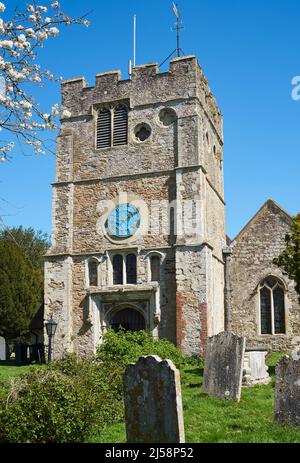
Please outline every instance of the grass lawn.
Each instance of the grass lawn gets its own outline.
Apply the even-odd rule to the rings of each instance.
[[[273,354],[268,363],[272,381],[269,385],[242,389],[242,397],[239,403],[206,397],[202,395],[201,388],[203,371],[195,367],[186,369],[181,375],[186,441],[188,443],[300,443],[300,428],[291,428],[273,425],[274,395],[274,382],[275,364],[283,354]],[[124,422],[102,429],[94,429],[87,442],[93,443],[126,443]],[[0,381],[8,384],[11,378],[26,371],[30,368],[41,368],[41,366],[28,366],[18,367],[12,362],[0,362]]]
[[[10,383],[10,379],[14,377],[23,373],[27,372],[29,368],[39,368],[43,367],[40,365],[16,366],[14,359],[9,361],[0,361],[0,383],[2,382],[6,384]]]
[[[198,368],[191,368],[183,372],[181,376],[186,439],[186,443],[300,443],[300,428],[290,428],[279,426],[273,424],[274,397],[274,381],[275,365],[277,361],[283,354],[273,354],[268,363],[272,381],[269,385],[242,389],[242,397],[239,403],[206,397],[201,394],[201,388],[203,371]],[[125,427],[122,423],[99,431],[95,431],[88,442],[109,443],[126,443]]]

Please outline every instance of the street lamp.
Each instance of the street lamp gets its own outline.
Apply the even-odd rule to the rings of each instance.
[[[52,319],[52,314],[51,317],[45,324],[46,329],[48,337],[49,337],[48,356],[48,363],[51,362],[52,358],[52,338],[54,337],[57,327],[58,323]]]

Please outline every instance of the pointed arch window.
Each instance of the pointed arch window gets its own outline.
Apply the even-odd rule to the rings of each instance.
[[[260,299],[260,320],[261,334],[268,334],[272,335],[279,334],[286,334],[285,309],[285,291],[283,283],[275,277],[267,277],[260,285],[259,291]]]
[[[88,262],[88,270],[89,286],[98,286],[98,263],[97,261],[93,259]]]

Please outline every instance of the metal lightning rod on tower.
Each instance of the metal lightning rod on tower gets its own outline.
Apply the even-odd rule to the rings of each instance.
[[[180,15],[179,8],[177,3],[173,2],[172,7],[174,13],[176,17],[176,20],[175,27],[172,28],[172,30],[177,32],[177,46],[175,50],[173,50],[171,54],[161,63],[159,67],[163,66],[174,54],[175,56],[180,57],[182,52],[183,56],[185,54],[184,53],[180,46],[180,31],[184,28],[183,26],[183,22]]]
[[[128,73],[131,77],[132,73],[132,66],[135,67],[136,65],[136,15],[134,15],[133,28],[133,64],[131,58],[128,63]]]

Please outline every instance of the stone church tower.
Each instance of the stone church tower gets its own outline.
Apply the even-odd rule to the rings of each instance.
[[[157,63],[135,67],[130,80],[121,80],[120,72],[112,71],[97,75],[95,87],[88,87],[83,77],[62,83],[63,117],[57,143],[56,181],[53,185],[53,227],[52,246],[46,258],[45,279],[45,319],[51,315],[59,323],[55,339],[55,357],[60,357],[66,352],[75,352],[81,356],[90,356],[107,328],[147,329],[154,337],[167,338],[187,353],[203,354],[208,336],[224,330],[224,266],[222,250],[226,240],[222,153],[222,116],[196,58],[192,55],[172,60],[168,72],[159,73]]]

